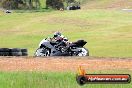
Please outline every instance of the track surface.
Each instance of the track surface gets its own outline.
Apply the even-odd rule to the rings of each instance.
[[[37,58],[33,57],[0,57],[0,71],[62,71],[77,71],[78,67],[81,65],[84,69],[91,70],[111,70],[116,69],[120,70],[124,69],[128,70],[132,70],[132,58],[105,58],[89,57],[42,57],[44,58],[36,57]]]

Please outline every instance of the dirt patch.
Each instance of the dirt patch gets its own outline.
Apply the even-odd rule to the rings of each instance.
[[[108,5],[107,8],[131,8],[132,4],[132,1],[130,0],[120,0],[116,1]]]
[[[93,1],[95,0],[91,1],[90,1],[83,5],[83,9],[119,9],[123,8],[121,9],[126,8],[132,8],[132,1],[130,0],[108,0],[104,1],[98,0]]]
[[[82,26],[90,26],[91,24],[91,23],[87,21],[82,19],[70,18],[56,17],[50,17],[50,18],[42,20],[40,20],[49,24],[58,24],[69,25],[73,24],[71,25]]]
[[[118,58],[102,58],[84,57],[86,58],[82,57],[81,58],[79,57],[49,57],[41,58],[25,57],[0,57],[0,71],[77,71],[77,70],[80,65],[83,66],[84,69],[91,70],[111,70],[115,69],[122,70],[126,69],[127,70],[132,70],[132,60],[131,58],[127,58],[126,60],[126,58],[122,59]]]

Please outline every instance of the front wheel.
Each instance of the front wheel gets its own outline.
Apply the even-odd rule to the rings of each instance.
[[[89,52],[88,49],[84,48],[80,48],[79,47],[80,51],[77,56],[89,56]]]
[[[35,53],[35,56],[50,56],[50,50],[45,48],[38,48]]]

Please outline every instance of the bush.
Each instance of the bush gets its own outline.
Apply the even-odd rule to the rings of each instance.
[[[60,10],[61,8],[65,9],[64,8],[63,0],[46,0],[46,8],[52,7],[51,8]]]
[[[2,7],[8,9],[18,9],[18,5],[19,3],[17,1],[13,0],[2,0],[1,3]]]
[[[40,1],[38,0],[1,0],[1,6],[6,9],[30,9],[39,8],[40,6]],[[33,4],[34,2],[34,6]]]

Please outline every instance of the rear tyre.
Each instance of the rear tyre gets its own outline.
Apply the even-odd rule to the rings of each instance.
[[[89,50],[85,48],[80,48],[81,50],[78,54],[77,56],[89,56]]]

